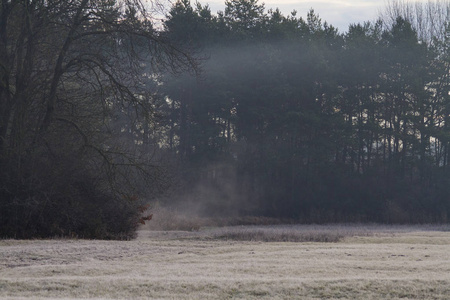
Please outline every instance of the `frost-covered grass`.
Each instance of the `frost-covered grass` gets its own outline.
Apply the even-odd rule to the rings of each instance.
[[[135,241],[46,240],[26,241],[0,240],[0,299],[40,298],[71,299],[75,298],[154,299],[450,299],[450,233],[447,226],[430,226],[326,225],[292,225],[288,226],[208,228],[194,232],[162,232],[143,230]],[[334,243],[312,242],[282,242],[283,236],[294,235],[296,240],[301,240],[299,231],[305,231],[304,235],[320,237],[330,231],[329,236],[339,235],[340,239]],[[262,239],[254,237],[261,235],[271,237]],[[273,241],[267,243],[260,240]]]

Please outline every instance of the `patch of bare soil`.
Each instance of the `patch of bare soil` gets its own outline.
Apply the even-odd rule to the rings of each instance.
[[[362,231],[347,228],[338,230],[354,233],[345,235],[339,242],[328,243],[318,242],[271,242],[236,240],[232,238],[238,230],[250,231],[256,228],[229,228],[233,235],[228,235],[226,229],[212,229],[196,232],[159,232],[143,230],[134,241],[48,240],[23,241],[0,240],[0,299],[44,298],[65,299],[89,298],[94,299],[281,299],[450,299],[450,232],[439,228],[413,227],[366,229]],[[289,232],[306,229],[300,226],[296,229],[289,228]],[[272,237],[275,233],[272,228],[268,235]],[[366,232],[359,235],[354,232]]]

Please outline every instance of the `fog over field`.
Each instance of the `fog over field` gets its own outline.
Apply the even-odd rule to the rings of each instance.
[[[122,240],[133,239],[139,224],[157,215],[153,209],[161,207],[174,214],[180,211],[202,218],[225,219],[222,225],[267,224],[238,222],[233,220],[270,220],[269,224],[292,223],[308,224],[345,223],[423,224],[450,222],[450,25],[450,1],[386,1],[376,19],[364,19],[345,28],[336,28],[332,17],[320,14],[320,10],[338,8],[341,18],[354,14],[354,9],[373,7],[374,1],[346,1],[292,2],[300,5],[298,15],[276,9],[276,3],[253,0],[223,0],[223,10],[216,11],[207,3],[187,0],[71,1],[21,1],[3,1],[0,10],[0,175],[0,238],[51,238],[55,236]],[[165,11],[163,21],[154,15],[158,9]]]
[[[342,225],[337,226],[298,226],[290,230],[317,232],[343,232],[343,238],[338,242],[329,243],[317,242],[298,243],[280,242],[238,241],[225,237],[227,229],[207,229],[196,232],[160,232],[140,230],[138,239],[131,241],[50,240],[19,241],[0,240],[0,299],[44,298],[63,299],[87,298],[92,299],[229,299],[447,299],[450,295],[450,264],[449,260],[450,234],[447,227],[417,226],[413,227],[399,226],[394,227]],[[232,231],[251,231],[253,227],[239,227]],[[277,227],[269,227],[271,237],[276,235]]]
[[[374,16],[374,0],[287,1],[224,0],[221,8],[194,0],[71,0],[3,0],[0,9],[0,299],[353,299],[450,299],[450,69],[450,0],[411,1],[387,0]],[[298,4],[297,14],[286,7]]]

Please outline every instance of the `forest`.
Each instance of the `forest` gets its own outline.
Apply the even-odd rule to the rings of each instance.
[[[159,3],[145,3],[138,0],[113,1],[2,0],[0,13],[0,237],[23,237],[72,236],[119,239],[132,237],[139,223],[151,218],[141,214],[153,200],[185,209],[193,208],[201,215],[213,217],[256,216],[290,220],[300,223],[372,222],[383,223],[446,223],[450,210],[450,3],[445,1],[412,2],[390,1],[378,20],[351,25],[341,32],[312,9],[302,18],[294,10],[289,16],[256,0],[225,0],[225,11],[212,12],[208,4],[179,0],[169,7],[160,24],[150,13]]]

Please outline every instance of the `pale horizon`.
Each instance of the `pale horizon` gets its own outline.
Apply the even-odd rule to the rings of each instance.
[[[362,1],[352,0],[313,1],[291,0],[285,0],[275,1],[276,0],[263,1],[259,0],[260,4],[264,3],[266,10],[279,8],[285,16],[290,15],[293,10],[297,11],[297,17],[306,17],[308,11],[312,8],[319,15],[323,22],[326,22],[338,28],[341,33],[347,31],[350,24],[361,23],[368,21],[375,21],[386,4],[386,0],[366,0]],[[202,5],[209,4],[212,12],[216,13],[225,9],[225,0],[206,0],[204,1],[199,1]]]

